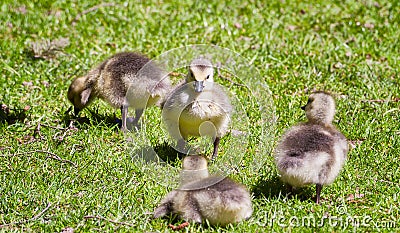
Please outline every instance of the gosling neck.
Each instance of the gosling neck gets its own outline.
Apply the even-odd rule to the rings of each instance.
[[[332,126],[332,121],[319,119],[308,119],[308,122],[307,120],[306,124],[315,125],[320,125],[325,127],[329,127]]]
[[[183,185],[209,177],[208,167],[203,169],[193,170],[182,170],[180,174],[180,184]]]

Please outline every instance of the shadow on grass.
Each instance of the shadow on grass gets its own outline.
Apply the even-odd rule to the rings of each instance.
[[[255,198],[259,198],[264,197],[270,199],[288,198],[289,199],[297,199],[301,201],[306,201],[315,200],[314,195],[315,189],[311,188],[315,186],[311,186],[303,188],[293,189],[287,184],[283,183],[277,175],[272,176],[274,177],[269,178],[261,177],[255,185],[251,189],[255,197]]]
[[[185,155],[182,153],[176,150],[170,145],[166,142],[163,143],[158,145],[157,144],[154,148],[155,153],[164,161],[167,163],[172,164],[176,164],[177,160],[181,160],[183,159]]]
[[[18,122],[23,122],[27,117],[27,111],[26,109],[14,108],[10,109],[7,105],[1,103],[0,106],[0,123],[6,123],[10,125],[14,124]]]
[[[68,127],[71,123],[72,122],[76,122],[75,127],[79,128],[79,129],[83,127],[84,128],[88,125],[98,125],[103,124],[107,127],[116,127],[120,129],[122,124],[120,119],[116,118],[115,113],[113,116],[103,115],[99,114],[97,110],[95,111],[87,109],[85,110],[90,113],[90,117],[83,117],[75,116],[73,113],[72,108],[71,106],[61,117],[61,118],[65,126]]]
[[[278,176],[274,176],[271,178],[266,178],[263,175],[251,189],[256,199],[257,198],[264,197],[272,199],[275,199],[280,197],[289,195],[290,191],[286,185],[282,182],[280,180]]]
[[[163,143],[155,146],[144,146],[138,149],[133,150],[131,153],[135,158],[140,160],[144,162],[145,163],[165,163],[165,165],[169,165],[175,167],[179,169],[181,168],[180,161],[184,158],[184,154],[181,153],[177,151],[166,142]]]
[[[187,229],[191,232],[190,227],[194,227],[198,229],[195,230],[198,231],[206,230],[214,232],[218,229],[224,229],[229,230],[229,228],[233,226],[231,224],[225,225],[227,226],[213,225],[209,224],[208,220],[206,220],[201,223],[189,222],[188,221],[189,225],[188,224],[186,228]],[[186,221],[180,218],[178,214],[170,213],[160,218],[152,218],[152,221],[155,221],[159,219],[164,219],[162,220],[167,221],[166,228],[171,228],[170,225],[171,224],[175,226],[178,226],[184,223],[186,223]],[[182,228],[182,229],[186,229],[184,228]]]

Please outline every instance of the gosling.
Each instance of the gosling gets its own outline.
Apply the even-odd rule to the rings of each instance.
[[[336,129],[332,124],[335,113],[335,102],[333,98],[329,93],[319,91],[311,94],[306,105],[301,108],[305,110],[308,121],[293,127],[287,132],[283,136],[277,148],[275,156],[275,162],[279,171],[282,180],[295,188],[305,186],[311,184],[316,184],[316,203],[320,204],[320,195],[323,185],[331,184],[339,173],[347,158],[348,148],[348,144],[345,136]]]
[[[212,64],[209,60],[203,58],[199,58],[192,61],[188,68],[188,73],[185,82],[177,87],[168,96],[163,105],[163,119],[171,137],[178,141],[178,146],[184,144],[188,137],[193,136],[197,137],[202,136],[210,136],[213,140],[213,149],[212,160],[218,155],[218,149],[221,137],[226,134],[229,126],[232,108],[229,98],[221,86],[214,83],[213,76],[214,70]]]
[[[169,193],[161,202],[154,212],[154,218],[159,218],[171,213],[178,214],[183,220],[198,223],[207,221],[212,225],[217,225],[224,226],[231,223],[236,223],[249,218],[253,212],[250,194],[243,185],[237,183],[226,177],[214,176],[210,176],[208,172],[207,163],[206,159],[201,156],[194,155],[185,157],[183,161],[183,169],[181,173],[181,179],[179,188]]]
[[[127,123],[128,107],[135,108],[135,118],[132,120],[133,124],[137,124],[145,108],[157,104],[171,89],[170,80],[160,67],[159,67],[147,57],[138,53],[128,52],[118,53],[107,59],[94,69],[90,70],[86,76],[79,77],[73,80],[68,90],[68,99],[73,104],[75,116],[86,107],[97,97],[106,101],[114,108],[120,108],[122,117],[122,130],[127,130]]]

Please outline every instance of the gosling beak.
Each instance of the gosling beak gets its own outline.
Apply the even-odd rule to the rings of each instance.
[[[306,106],[307,105],[303,106],[300,108],[303,110],[305,110]]]
[[[198,93],[203,91],[204,87],[204,81],[196,81],[195,80],[194,85],[195,92],[199,92]]]

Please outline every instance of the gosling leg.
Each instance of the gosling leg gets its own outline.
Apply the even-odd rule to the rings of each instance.
[[[218,153],[218,149],[220,141],[220,137],[216,137],[214,141],[214,149],[211,160],[214,160],[216,157]]]
[[[322,185],[320,184],[316,184],[316,204],[320,204],[320,194],[322,189]]]
[[[138,124],[139,120],[140,119],[142,115],[144,110],[142,109],[136,109],[135,112],[135,118],[133,120],[133,125],[137,126],[136,125]]]
[[[121,131],[125,132],[127,129],[127,120],[128,110],[128,106],[126,105],[122,105],[121,108],[121,112],[122,122]]]
[[[74,113],[75,117],[77,117],[80,111],[80,109],[76,107],[74,107]]]
[[[288,184],[287,185],[287,190],[290,195],[293,195],[295,191],[295,188],[292,186]]]

